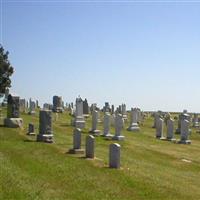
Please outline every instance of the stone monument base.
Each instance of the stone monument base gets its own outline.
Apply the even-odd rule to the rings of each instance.
[[[29,132],[31,133],[27,133],[27,135],[31,136],[35,136],[37,134],[33,132]]]
[[[101,134],[100,130],[96,130],[98,129],[94,130],[90,130],[89,133],[92,133],[93,136],[100,136]]]
[[[100,136],[104,137],[108,139],[112,139],[114,136],[111,134],[109,133],[105,135],[103,134]]]
[[[45,134],[41,135],[43,134],[38,134],[37,137],[37,141],[40,142],[53,143],[53,134]]]
[[[112,139],[113,140],[123,141],[125,137],[126,136],[113,136]]]
[[[21,118],[7,118],[5,119],[4,120],[4,126],[11,128],[16,128],[24,126],[23,125],[23,119]]]
[[[134,123],[130,125],[127,129],[129,131],[139,131],[140,129],[137,123]]]
[[[191,140],[180,140],[176,143],[181,144],[191,144]]]
[[[170,141],[175,143],[176,141],[176,139],[174,138],[166,138],[167,141]]]
[[[69,152],[71,154],[84,154],[85,150],[83,149],[70,149]]]

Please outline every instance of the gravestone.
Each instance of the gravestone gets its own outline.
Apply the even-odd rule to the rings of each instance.
[[[85,117],[89,117],[89,108],[88,103],[86,98],[83,102],[83,116]]]
[[[98,110],[97,112],[96,110],[92,112],[92,129],[90,130],[90,134],[91,133],[96,136],[100,135],[100,130],[97,129],[98,121],[99,116],[98,115]]]
[[[31,100],[31,97],[29,100],[29,113],[30,115],[35,114],[36,104],[35,102]]]
[[[78,128],[83,129],[85,126],[85,120],[83,114],[83,102],[81,98],[79,97],[77,98],[76,99],[76,108],[75,119],[74,124],[76,128]]]
[[[131,119],[130,126],[126,129],[129,131],[139,131],[140,129],[138,125],[138,109],[136,108],[133,109],[132,107],[131,112]]]
[[[26,111],[26,100],[24,99],[20,99],[20,112],[25,113]]]
[[[125,104],[122,104],[121,108],[121,112],[123,119],[125,119],[126,121],[127,117],[126,106]]]
[[[53,96],[53,112],[62,113],[63,112],[63,108],[62,105],[63,105],[62,101],[62,97],[60,96]]]
[[[76,154],[80,154],[84,153],[84,149],[81,149],[81,129],[77,128],[74,129],[73,138],[73,148],[69,150],[69,153]]]
[[[110,132],[110,123],[111,117],[109,113],[105,113],[104,117],[103,126],[103,135],[102,136],[110,138],[110,137],[114,137],[113,136]]]
[[[120,152],[121,146],[119,144],[115,143],[114,144],[110,144],[109,149],[109,167],[112,168],[118,168],[116,169],[120,168]]]
[[[181,121],[181,127],[180,140],[177,142],[180,144],[191,144],[191,142],[192,141],[188,140],[189,132],[189,121],[185,119],[184,119],[182,120]]]
[[[54,142],[53,141],[53,137],[52,124],[52,111],[46,110],[40,110],[39,115],[39,134],[37,136],[37,141],[45,142],[50,143]]]
[[[194,113],[194,116],[192,122],[193,120],[193,126],[194,128],[198,128],[199,126],[198,114],[196,113]]]
[[[124,121],[121,114],[117,114],[115,118],[115,137],[114,135],[112,139],[115,140],[124,140],[125,137],[121,134],[123,128],[124,122]]]
[[[163,130],[164,120],[160,118],[159,117],[156,123],[156,138],[163,139],[164,139],[163,132]]]
[[[34,124],[30,123],[29,123],[27,136],[28,135],[34,136],[35,134]]]
[[[9,96],[8,94],[7,105],[7,118],[4,119],[4,125],[7,127],[13,128],[22,127],[23,125],[23,120],[24,119],[20,118],[20,100],[19,102],[20,98],[17,96],[13,96],[10,94]]]
[[[112,105],[111,108],[111,114],[114,114],[115,110],[114,109],[114,105]]]
[[[174,120],[170,118],[167,120],[167,138],[166,139],[170,141],[176,141],[176,139],[174,137]]]
[[[86,158],[88,158],[93,159],[94,157],[95,142],[95,140],[94,136],[90,135],[89,134],[86,138],[86,147],[85,145],[86,149],[85,150],[86,154]]]
[[[186,120],[190,121],[190,116],[191,115],[187,114],[187,110],[184,110],[183,113],[182,112],[179,116],[178,123],[178,128],[177,128],[175,133],[178,134],[180,134],[181,130],[181,121],[186,119]]]

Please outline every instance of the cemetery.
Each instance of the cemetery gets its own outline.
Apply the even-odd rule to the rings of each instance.
[[[59,110],[52,105],[51,109],[34,107],[34,114],[30,114],[29,105],[35,104],[30,101],[28,105],[23,103],[19,105],[20,98],[9,94],[6,106],[1,107],[0,147],[1,157],[1,199],[99,199],[194,199],[198,199],[200,192],[199,188],[200,164],[199,150],[200,146],[199,121],[199,114],[186,112],[174,113],[167,113],[160,111],[145,112],[138,108],[120,110],[118,106],[111,114],[111,110],[99,109],[97,103],[95,109],[90,109],[90,103],[87,109],[89,111],[85,117],[83,111],[83,100],[79,96],[74,103],[67,103],[68,107],[59,105]],[[111,122],[112,114],[115,121]],[[180,133],[175,132],[179,127]]]
[[[197,88],[200,83],[200,61],[199,57],[200,47],[200,0],[189,1],[185,0],[72,0],[0,0],[0,200],[200,200],[200,94]]]

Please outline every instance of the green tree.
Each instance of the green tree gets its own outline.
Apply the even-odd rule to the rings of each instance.
[[[11,86],[11,81],[10,76],[13,74],[14,70],[10,63],[8,59],[8,56],[9,52],[4,50],[3,46],[0,43],[0,92],[1,94],[5,94],[6,89],[10,88]]]

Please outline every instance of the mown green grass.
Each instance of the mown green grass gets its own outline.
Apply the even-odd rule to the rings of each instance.
[[[196,200],[200,199],[200,192],[199,188],[200,182],[200,135],[194,129],[190,138],[192,141],[192,145],[180,145],[155,139],[155,129],[152,129],[153,119],[149,118],[145,120],[140,132],[136,133],[128,132],[124,128],[125,141],[118,142],[121,144],[121,170],[108,169],[108,152],[109,144],[113,142],[105,140],[101,137],[96,138],[95,160],[86,160],[83,155],[71,155],[66,153],[72,146],[72,139],[73,127],[70,126],[71,117],[67,113],[59,114],[59,120],[53,123],[53,127],[55,138],[55,143],[50,144],[35,142],[35,137],[28,136],[26,135],[28,123],[33,122],[36,127],[36,131],[38,134],[38,112],[34,117],[27,114],[21,114],[24,121],[24,129],[11,129],[0,126],[0,199],[54,199],[74,199],[78,200],[93,199],[140,200],[144,199],[153,200],[160,199],[164,200],[187,199],[192,199]],[[82,140],[82,144],[84,149],[85,138],[91,126],[91,118],[88,118],[86,127],[83,131]],[[182,161],[182,159],[190,160],[190,163]],[[102,130],[102,124],[100,124],[98,129]],[[110,129],[114,134],[114,128]],[[175,136],[179,139],[179,134]]]

